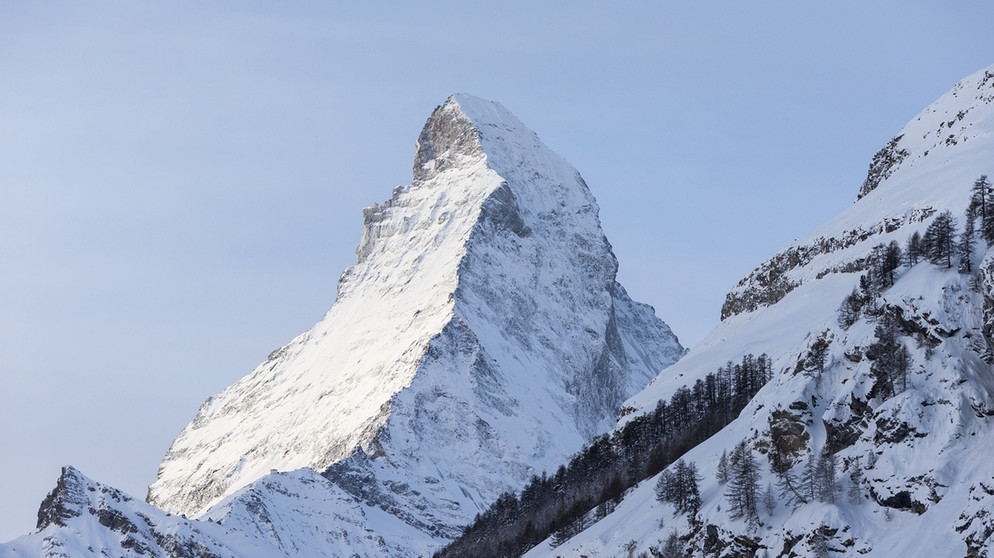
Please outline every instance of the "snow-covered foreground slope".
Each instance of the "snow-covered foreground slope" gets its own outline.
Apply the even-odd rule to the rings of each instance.
[[[382,534],[390,526],[401,530],[387,533],[395,540],[424,538],[416,529],[391,524],[377,508],[359,503],[332,483],[309,469],[272,475],[222,504],[206,520],[192,520],[168,513],[108,486],[95,482],[71,467],[65,467],[54,491],[41,506],[37,532],[0,546],[0,556],[70,558],[89,556],[155,556],[181,558],[268,558],[276,556],[350,556],[358,554],[390,555],[393,550],[385,542]]]
[[[336,303],[318,324],[274,353],[253,372],[207,402],[171,446],[147,495],[150,503],[173,514],[202,519],[188,523],[130,502],[120,513],[145,513],[153,530],[183,528],[217,537],[217,555],[240,554],[240,540],[260,541],[265,556],[422,556],[447,540],[506,490],[520,488],[534,473],[555,468],[597,434],[611,429],[621,403],[685,353],[673,334],[648,306],[632,301],[616,280],[617,262],[599,225],[597,204],[577,171],[499,104],[458,94],[433,111],[419,138],[412,185],[396,188],[388,202],[364,209],[364,228],[355,264],[341,275]],[[134,556],[95,514],[85,512],[68,524],[15,542],[14,548],[40,548],[39,537],[54,537],[117,555]]]
[[[949,209],[963,232],[973,184],[983,175],[994,175],[994,70],[993,66],[968,77],[915,118],[875,158],[857,202],[833,220],[791,245],[752,272],[728,295],[721,324],[698,346],[625,405],[634,410],[623,421],[653,409],[658,401],[742,355],[767,353],[773,360],[774,377],[732,424],[682,457],[699,468],[702,506],[695,519],[676,513],[673,504],[657,501],[654,477],[630,491],[616,510],[557,548],[547,541],[526,556],[671,556],[986,556],[994,552],[994,458],[994,370],[991,365],[994,316],[994,252],[978,234],[969,271],[961,272],[954,254],[951,269],[923,260],[898,266],[893,285],[860,290],[860,275],[873,276],[873,247],[895,241],[903,248],[915,232],[924,233],[942,212]],[[744,441],[759,463],[757,516],[734,518],[732,490],[715,478],[720,457]],[[833,457],[837,465],[828,492],[791,503],[782,478],[802,479],[807,464]],[[906,379],[896,378],[893,395],[887,392],[879,372],[889,355],[874,350],[888,326],[908,354]],[[840,305],[855,291],[868,299],[850,324],[840,320]],[[782,457],[790,467],[787,474],[774,474],[773,463]],[[768,510],[762,494],[769,484],[774,496]],[[822,362],[816,356],[819,346],[827,346]]]

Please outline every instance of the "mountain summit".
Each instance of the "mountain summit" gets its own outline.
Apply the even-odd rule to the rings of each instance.
[[[501,105],[467,95],[454,95],[432,113],[418,138],[412,185],[395,188],[389,201],[363,209],[364,227],[355,262],[340,278],[335,304],[319,323],[278,350],[250,374],[206,402],[166,453],[145,504],[68,467],[40,509],[37,533],[0,547],[21,556],[103,555],[193,557],[299,556],[303,548],[312,556],[423,556],[457,535],[462,527],[506,491],[520,488],[532,477],[554,469],[616,421],[619,405],[686,352],[651,307],[632,301],[616,279],[617,261],[601,229],[596,202],[575,168],[553,152]]]
[[[467,95],[454,95],[432,113],[418,138],[412,185],[395,188],[389,201],[363,209],[364,227],[355,265],[343,272],[334,306],[317,325],[274,352],[256,370],[206,402],[165,455],[147,501],[170,512],[195,517],[273,472],[308,468],[322,473],[360,501],[372,504],[435,536],[449,537],[502,492],[560,464],[594,436],[611,428],[620,404],[685,352],[675,337],[649,306],[632,301],[616,279],[617,261],[601,229],[596,202],[577,171],[499,104]]]

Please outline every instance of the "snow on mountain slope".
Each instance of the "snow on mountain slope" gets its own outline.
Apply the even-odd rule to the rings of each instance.
[[[875,158],[855,204],[812,233],[801,238],[750,273],[728,294],[721,324],[701,344],[626,403],[630,418],[655,407],[657,401],[743,355],[767,353],[773,360],[774,376],[733,423],[683,457],[698,466],[703,506],[693,520],[656,499],[654,478],[633,489],[615,511],[555,549],[549,540],[526,556],[637,556],[676,551],[711,556],[988,556],[994,549],[992,510],[994,503],[994,462],[989,458],[994,436],[994,370],[991,365],[994,310],[994,253],[981,237],[971,255],[971,272],[959,273],[955,256],[952,269],[924,261],[899,265],[894,283],[878,289],[849,324],[840,321],[839,307],[855,289],[862,294],[860,277],[874,268],[874,247],[896,241],[903,249],[914,232],[924,233],[943,211],[949,210],[962,227],[975,180],[994,173],[994,65],[969,76],[912,120]],[[758,488],[773,485],[776,496],[771,510],[759,509],[755,521],[732,517],[728,486],[716,481],[718,458],[744,440],[759,462]],[[784,455],[797,477],[824,452],[837,460],[833,497],[822,495],[794,507],[776,486],[781,477],[772,472],[773,455]],[[893,394],[887,393],[878,371],[885,356],[873,352],[888,326],[909,355],[906,381],[897,381]],[[822,366],[815,355],[818,342],[828,343]]]
[[[317,325],[274,353],[256,370],[204,404],[167,453],[149,493],[149,506],[67,469],[41,511],[54,510],[36,532],[0,547],[2,556],[424,556],[445,542],[502,492],[521,486],[531,475],[557,466],[596,434],[611,429],[620,403],[686,352],[651,307],[632,301],[615,278],[618,264],[599,225],[597,204],[577,172],[499,104],[458,94],[433,111],[419,138],[412,185],[396,188],[389,202],[363,210],[365,224],[355,265],[342,273],[335,305]]]
[[[65,467],[55,489],[42,504],[38,518],[38,532],[0,546],[4,556],[32,556],[58,558],[73,558],[83,556],[151,556],[248,558],[266,556],[270,550],[244,537],[232,537],[225,528],[215,524],[194,522],[166,513],[110,487],[92,481],[71,467]]]
[[[270,558],[278,556],[315,556],[390,555],[424,547],[424,535],[412,527],[393,521],[377,508],[359,503],[328,480],[309,469],[270,475],[252,487],[244,489],[218,505],[206,519],[194,520],[170,514],[108,486],[93,481],[71,467],[66,467],[53,491],[40,508],[37,532],[0,546],[0,555],[7,557],[75,558],[85,556],[158,556],[176,558]],[[404,545],[391,547],[382,534]]]
[[[674,336],[648,306],[633,302],[615,280],[617,262],[599,226],[596,203],[577,172],[499,104],[459,94],[435,110],[418,139],[413,185],[396,188],[389,202],[364,209],[365,225],[355,264],[342,275],[335,305],[317,325],[274,353],[252,373],[206,402],[166,453],[148,501],[174,513],[198,516],[274,470],[314,469],[335,481],[358,501],[371,503],[434,537],[449,537],[504,490],[521,485],[532,474],[558,465],[594,435],[610,428],[620,403],[684,353]]]

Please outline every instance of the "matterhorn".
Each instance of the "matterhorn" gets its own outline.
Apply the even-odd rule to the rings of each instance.
[[[421,556],[443,545],[500,496],[559,466],[618,419],[619,406],[686,352],[650,306],[633,301],[616,279],[618,263],[599,223],[597,204],[576,169],[552,151],[500,104],[460,93],[435,109],[418,138],[412,184],[395,188],[389,200],[363,209],[364,226],[354,265],[341,274],[335,304],[319,323],[275,352],[252,372],[206,402],[166,453],[145,504],[67,467],[39,514],[39,531],[0,547],[13,556]]]

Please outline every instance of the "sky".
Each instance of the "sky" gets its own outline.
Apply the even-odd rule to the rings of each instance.
[[[726,291],[762,261],[853,202],[873,154],[918,112],[968,74],[994,63],[990,28],[994,4],[977,0],[951,2],[628,2],[623,9],[596,2],[351,2],[19,2],[0,0],[0,398],[0,542],[32,531],[38,506],[68,463],[96,479],[142,498],[168,445],[206,398],[248,373],[271,352],[318,321],[333,303],[337,278],[354,260],[365,206],[388,199],[394,186],[410,183],[416,136],[432,109],[455,91],[498,100],[578,168],[600,205],[603,228],[620,262],[619,279],[635,299],[651,304],[687,347],[695,344],[717,323]]]

